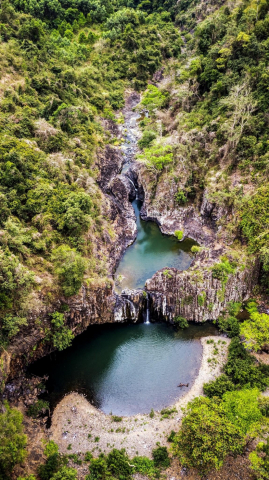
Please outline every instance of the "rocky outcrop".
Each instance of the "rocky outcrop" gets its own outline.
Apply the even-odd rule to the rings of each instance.
[[[134,181],[138,184],[138,190],[139,198],[144,201],[141,211],[141,216],[143,220],[148,220],[155,221],[163,234],[173,235],[176,230],[182,230],[184,235],[183,238],[190,238],[205,246],[212,246],[216,240],[216,222],[209,216],[207,211],[201,210],[194,205],[178,206],[175,201],[175,197],[178,187],[176,183],[173,179],[168,179],[158,182],[156,186],[152,174],[142,165],[136,164],[131,167],[130,172]]]
[[[242,302],[250,297],[253,287],[257,284],[260,266],[256,259],[249,260],[246,265],[240,264],[234,273],[229,275],[224,281],[214,278],[212,268],[214,263],[218,263],[219,251],[210,251],[202,253],[193,266],[189,270],[182,272],[173,268],[160,270],[150,279],[146,283],[146,288],[148,295],[151,314],[151,318],[163,321],[172,322],[176,316],[181,316],[185,318],[189,321],[202,322],[209,320],[216,320],[221,314],[227,306],[228,302]],[[217,259],[213,257],[217,255]]]
[[[147,303],[147,297],[142,290],[130,290],[126,289],[122,291],[121,295],[117,296],[117,299],[114,310],[114,318],[115,322],[122,322],[128,320],[134,323],[140,323],[144,321],[146,311]]]

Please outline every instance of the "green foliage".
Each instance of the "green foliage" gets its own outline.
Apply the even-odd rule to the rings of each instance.
[[[159,478],[159,471],[156,467],[153,460],[152,460],[147,457],[136,456],[138,457],[134,457],[131,461],[134,466],[134,471],[150,478]]]
[[[264,347],[269,344],[269,315],[262,313],[254,312],[250,314],[250,319],[243,322],[240,327],[240,335],[243,337],[247,347],[252,349],[256,352]]]
[[[48,457],[51,455],[56,454],[59,452],[59,448],[57,444],[52,440],[51,440],[46,443],[46,445],[44,451],[45,456]]]
[[[156,138],[156,134],[154,131],[146,130],[143,133],[142,138],[138,141],[138,145],[141,149],[150,147],[150,146],[155,138]]]
[[[164,168],[169,166],[169,164],[173,162],[173,158],[172,147],[168,145],[155,145],[149,148],[145,148],[143,154],[136,156],[141,162],[145,163],[147,167],[155,172],[162,171]]]
[[[261,390],[265,390],[269,384],[268,376],[269,372],[269,366],[262,364],[256,364],[254,357],[247,352],[238,337],[234,337],[229,345],[228,354],[228,361],[224,368],[226,374],[234,384],[238,387],[252,388],[256,387]]]
[[[231,274],[235,274],[236,264],[230,262],[228,258],[226,257],[221,257],[221,262],[215,264],[212,268],[212,277],[221,281],[225,284],[226,282],[227,284],[228,276]]]
[[[259,480],[268,480],[269,478],[269,439],[267,439],[266,442],[259,442],[256,448],[253,452],[250,453],[249,458],[251,462],[251,467],[254,472],[256,476]]]
[[[266,273],[269,271],[269,257],[268,242],[269,238],[268,233],[269,211],[269,185],[263,185],[252,195],[246,198],[242,207],[242,218],[241,223],[242,231],[248,240],[250,250],[253,252],[260,252],[260,255],[263,262],[263,267]]]
[[[123,479],[127,479],[131,476],[132,472],[132,467],[130,466],[129,459],[124,449],[120,450],[114,449],[108,454],[107,459],[107,465],[109,470],[113,476],[116,476]]]
[[[218,320],[218,325],[221,331],[222,331],[228,334],[228,337],[232,338],[238,336],[240,332],[240,327],[239,322],[237,318],[232,316],[226,317],[228,318],[220,317]]]
[[[180,230],[176,230],[174,233],[174,234],[179,241],[181,241],[183,239],[184,233],[184,232]]]
[[[49,406],[49,402],[42,400],[37,400],[35,403],[29,406],[27,411],[27,415],[31,417],[36,418],[44,411],[48,410]]]
[[[167,407],[163,409],[162,409],[160,413],[161,413],[163,419],[164,418],[169,418],[172,414],[177,413],[177,409],[174,407]]]
[[[93,457],[92,453],[88,451],[88,452],[85,453],[85,455],[84,460],[87,461],[92,461]]]
[[[167,438],[168,442],[174,442],[176,435],[176,433],[173,429]]]
[[[117,422],[121,422],[122,421],[122,417],[114,415],[112,417],[112,421]]]
[[[175,199],[176,201],[179,205],[183,205],[187,202],[187,198],[183,190],[179,189],[178,190],[176,194],[175,195]]]
[[[26,318],[16,317],[10,314],[6,314],[2,322],[2,327],[4,335],[7,335],[8,338],[11,338],[18,334],[20,330],[20,326],[27,325],[27,321]]]
[[[52,329],[47,336],[47,340],[52,340],[53,346],[57,349],[61,351],[70,346],[74,337],[72,330],[68,329],[65,325],[65,319],[64,314],[57,312],[53,312],[55,313],[51,314],[52,320],[51,318]]]
[[[62,460],[59,454],[60,453],[53,453],[48,456],[46,461],[44,465],[40,465],[38,468],[38,474],[41,480],[50,480],[53,476],[60,468],[62,464]]]
[[[110,478],[122,480],[128,480],[132,478],[133,474],[138,473],[146,475],[150,478],[159,478],[159,471],[154,461],[146,457],[142,457],[138,456],[131,459],[128,457],[124,449],[119,450],[114,448],[107,456],[100,454],[99,458],[89,458],[90,462],[89,469],[90,474],[86,476],[86,480],[105,480],[106,478]],[[165,453],[160,454],[160,459],[163,454],[163,459],[167,456],[167,448]],[[167,461],[163,460],[164,465],[167,465]]]
[[[174,321],[174,325],[179,329],[185,329],[189,327],[188,321],[183,317],[179,316],[175,317]]]
[[[55,272],[58,277],[62,287],[64,295],[68,297],[77,293],[79,290],[82,284],[85,272],[87,267],[87,263],[86,259],[82,257],[80,253],[66,245],[62,245],[56,249],[52,253],[52,259],[55,265]]]
[[[162,447],[160,446],[155,449],[152,450],[152,454],[155,467],[160,468],[168,468],[170,465],[170,459],[168,455],[167,447]]]
[[[3,409],[0,415],[0,475],[7,476],[11,473],[16,464],[22,463],[27,456],[26,447],[27,436],[23,434],[23,428],[22,424],[23,416],[17,409],[10,408],[8,404],[4,403]]]
[[[197,245],[193,245],[191,248],[191,252],[195,254],[200,252],[202,248],[203,247],[201,247]]]
[[[240,454],[244,448],[245,442],[244,436],[240,429],[228,420],[226,413],[222,405],[207,398],[200,397],[189,403],[184,415],[182,422],[182,426],[174,442],[174,449],[181,463],[188,468],[196,468],[200,473],[204,475],[214,468],[218,470],[223,464],[225,457],[229,454]]]
[[[245,434],[253,434],[255,429],[259,428],[262,418],[262,414],[258,403],[258,399],[259,391],[256,387],[255,389],[228,392],[224,393],[223,398],[223,407],[228,419],[235,425]]]
[[[204,393],[210,398],[217,397],[221,397],[225,394],[223,393],[229,392],[235,390],[235,387],[233,383],[228,377],[227,375],[223,374],[216,379],[217,380],[212,380],[209,382],[204,384],[203,387]]]
[[[148,109],[151,114],[152,114],[154,110],[162,108],[167,105],[168,96],[168,92],[162,92],[159,88],[155,86],[150,84],[151,85],[148,85],[147,89],[143,94],[142,100],[141,101],[141,105],[142,105]]]
[[[62,466],[56,473],[55,472],[51,478],[51,480],[77,480],[77,472],[74,468],[70,468],[66,466]]]

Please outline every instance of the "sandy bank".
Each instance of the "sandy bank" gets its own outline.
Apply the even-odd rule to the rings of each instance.
[[[61,453],[74,453],[90,451],[96,456],[101,452],[108,452],[113,448],[125,448],[130,456],[141,455],[151,456],[151,450],[156,446],[157,441],[163,445],[167,444],[167,437],[172,430],[177,430],[182,417],[182,407],[186,406],[189,401],[198,396],[203,394],[203,384],[219,376],[223,365],[226,361],[229,339],[218,336],[201,338],[203,350],[200,369],[198,375],[191,386],[186,391],[186,395],[172,406],[177,410],[167,418],[163,418],[160,412],[156,412],[153,418],[146,414],[127,417],[122,417],[122,421],[118,422],[113,421],[111,416],[105,414],[94,407],[81,395],[74,393],[68,395],[62,399],[55,409],[52,419],[52,424],[49,432],[50,436],[58,445]]]

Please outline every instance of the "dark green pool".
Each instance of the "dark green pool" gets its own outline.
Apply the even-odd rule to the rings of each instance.
[[[143,288],[147,279],[151,278],[155,272],[165,267],[174,267],[180,270],[186,270],[190,265],[193,258],[190,252],[191,246],[197,243],[189,239],[180,242],[173,236],[163,235],[155,222],[149,221],[143,221],[140,217],[140,211],[142,204],[139,200],[135,200],[132,204],[136,213],[137,223],[137,237],[135,241],[126,251],[122,258],[116,271],[115,276],[118,291],[128,288],[132,289],[139,288]]]
[[[50,400],[53,406],[66,394],[72,391],[84,393],[91,403],[105,412],[120,415],[131,415],[139,413],[148,413],[152,409],[160,409],[171,404],[187,391],[186,387],[181,389],[176,386],[181,382],[191,384],[199,370],[202,351],[200,337],[217,333],[215,328],[212,324],[198,325],[191,325],[188,329],[176,332],[173,327],[165,324],[147,324],[131,325],[116,325],[92,326],[84,333],[75,339],[72,346],[64,351],[55,353],[42,359],[31,366],[31,372],[37,375],[49,374],[49,379],[47,383]]]

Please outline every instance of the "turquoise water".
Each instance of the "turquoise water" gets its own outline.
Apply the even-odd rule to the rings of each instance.
[[[174,267],[180,270],[185,270],[189,268],[193,258],[190,252],[191,246],[197,243],[189,239],[180,242],[173,236],[163,235],[155,222],[149,221],[143,221],[140,216],[140,211],[142,204],[139,200],[135,200],[132,204],[136,213],[137,223],[137,237],[133,244],[127,249],[123,256],[115,273],[115,278],[118,291],[128,288],[132,289],[139,288],[143,288],[147,279],[151,278],[155,272],[165,267]]]
[[[178,383],[191,383],[199,371],[202,349],[199,339],[203,336],[215,334],[217,329],[211,324],[197,325],[191,325],[184,331],[175,331],[172,326],[164,324],[148,324],[131,325],[114,325],[90,326],[88,330],[74,340],[73,345],[64,351],[54,353],[42,359],[31,366],[31,372],[37,375],[49,375],[47,386],[49,392],[48,397],[53,407],[65,394],[75,391],[85,394],[90,402],[107,414],[112,413],[118,415],[131,415],[139,413],[149,413],[151,408],[158,410],[171,404],[188,390],[187,388],[177,388]]]

